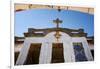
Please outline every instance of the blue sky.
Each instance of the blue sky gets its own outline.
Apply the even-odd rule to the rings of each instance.
[[[64,22],[61,24],[60,23],[60,27],[64,28],[68,28],[75,29],[83,28],[86,33],[88,33],[88,36],[93,36],[94,34],[94,15],[88,14],[89,13],[84,13],[77,11],[65,10],[61,10],[61,12],[59,12],[55,9],[49,10],[51,9],[31,9],[33,10],[29,10],[17,12],[15,14],[15,36],[24,36],[23,33],[28,31],[28,28],[34,28],[38,29],[45,28],[50,28],[55,27],[57,26],[53,23],[53,19],[54,21],[57,17],[58,18]]]

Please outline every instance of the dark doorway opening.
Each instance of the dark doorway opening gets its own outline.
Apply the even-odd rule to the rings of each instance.
[[[51,63],[63,63],[64,61],[63,46],[63,43],[53,43],[52,48],[52,58]]]
[[[34,43],[36,44],[31,44],[27,57],[25,62],[24,65],[35,64],[39,64],[39,58],[41,46],[41,43]]]
[[[91,53],[94,60],[94,50],[91,50]]]

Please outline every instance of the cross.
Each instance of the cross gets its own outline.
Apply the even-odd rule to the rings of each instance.
[[[62,20],[58,20],[60,19],[58,18],[55,20],[52,21],[57,24],[57,28],[59,28],[59,24],[62,23]]]
[[[62,23],[62,20],[58,20],[60,19],[58,18],[55,20],[52,21],[57,24],[57,29],[55,35],[56,39],[57,37],[57,43],[59,38],[60,38],[61,34],[59,32],[58,27],[59,29],[59,24]]]

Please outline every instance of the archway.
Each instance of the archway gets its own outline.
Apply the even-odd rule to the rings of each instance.
[[[61,37],[59,39],[58,43],[55,36],[54,36],[56,32],[50,32],[52,33],[48,33],[44,38],[44,44],[43,42],[40,56],[40,62],[41,64],[46,63],[56,63],[55,61],[57,61],[58,64],[58,62],[71,62],[75,61],[74,52],[71,38],[67,33],[61,32],[60,31]],[[63,56],[62,57],[58,57],[58,60],[56,60],[56,57],[55,58],[56,54],[54,54],[54,51],[57,52],[57,50],[60,50],[61,53],[59,55]],[[56,48],[54,47],[57,47],[57,45],[60,47]],[[52,45],[55,44],[54,46]],[[45,53],[44,51],[45,49]]]

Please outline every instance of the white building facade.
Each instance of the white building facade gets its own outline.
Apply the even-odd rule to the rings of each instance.
[[[38,64],[48,64],[48,63],[53,63],[53,61],[52,60],[54,60],[54,64],[56,62],[56,63],[59,63],[59,57],[60,56],[59,53],[58,53],[59,56],[57,56],[56,58],[53,59],[53,57],[52,56],[56,56],[56,55],[53,54],[56,51],[57,52],[57,50],[61,50],[61,49],[58,49],[56,50],[56,48],[55,48],[55,51],[53,51],[53,45],[55,43],[56,44],[58,43],[58,44],[61,43],[62,44],[62,50],[63,52],[62,52],[62,55],[63,55],[61,59],[61,61],[66,63],[66,62],[93,61],[93,57],[91,53],[86,37],[83,34],[86,34],[82,31],[81,32],[83,32],[83,33],[80,33],[80,30],[77,31],[77,30],[73,30],[68,33],[67,33],[61,30],[60,32],[61,35],[59,39],[59,41],[57,41],[56,37],[54,36],[56,32],[55,31],[51,31],[45,34],[44,36],[38,36],[38,37],[32,36],[28,33],[28,37],[27,34],[24,34],[26,36],[25,38],[23,44],[20,45],[20,46],[17,46],[15,47],[15,52],[18,52],[19,51],[19,54],[17,59],[15,65],[24,65],[27,59],[29,51],[31,44],[36,44],[37,43],[37,44],[41,44],[41,47],[38,55],[40,56],[38,57]],[[33,30],[33,31],[31,31],[31,34],[34,33],[37,35],[37,33],[39,34],[41,34],[42,32],[40,33]],[[78,34],[82,35],[82,36],[76,36]],[[30,59],[33,63],[34,61],[32,61],[29,57],[28,59]],[[75,34],[75,35],[72,35],[72,34]],[[38,30],[39,32],[40,30]],[[56,59],[58,57],[58,59]],[[62,61],[62,59],[64,60]],[[44,31],[43,34],[44,34]],[[75,32],[78,32],[78,33]],[[36,52],[36,51],[33,51]],[[74,31],[74,33],[73,32]],[[33,53],[33,54],[35,54]],[[35,32],[36,32],[36,33]],[[33,45],[34,46],[34,45]],[[18,48],[19,47],[19,48]],[[32,55],[32,54],[31,54]],[[33,58],[34,59],[34,58]],[[26,63],[27,64],[27,63]]]

